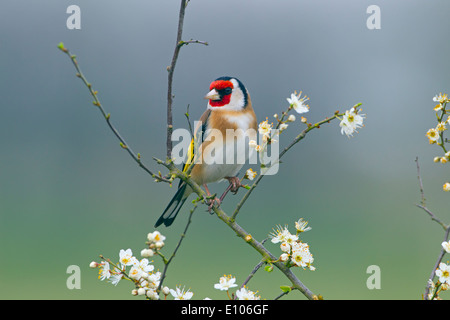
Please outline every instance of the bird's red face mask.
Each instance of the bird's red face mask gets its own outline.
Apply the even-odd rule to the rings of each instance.
[[[209,104],[213,107],[221,107],[229,104],[234,86],[232,82],[227,80],[216,80],[211,83],[210,88],[211,91],[205,96],[205,99],[210,99]]]

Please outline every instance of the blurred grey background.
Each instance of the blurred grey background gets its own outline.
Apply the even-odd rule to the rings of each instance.
[[[188,127],[184,115],[188,103],[192,121],[198,118],[207,106],[203,98],[212,80],[222,75],[237,76],[249,89],[259,121],[285,110],[290,93],[301,90],[310,97],[308,120],[315,122],[360,102],[367,117],[364,128],[351,139],[341,135],[337,121],[312,132],[285,157],[278,175],[266,177],[238,215],[238,223],[260,241],[279,223],[294,229],[294,222],[303,216],[313,229],[303,236],[314,256],[316,271],[296,269],[295,273],[312,291],[329,299],[420,299],[444,237],[442,229],[414,205],[420,201],[415,160],[419,156],[428,207],[449,223],[448,194],[442,192],[442,184],[450,179],[447,167],[432,163],[433,156],[441,155],[437,147],[429,145],[424,133],[435,124],[433,95],[449,91],[449,2],[444,0],[352,1],[236,1],[191,0],[186,9],[183,40],[197,39],[209,42],[210,46],[190,45],[183,47],[175,70],[174,87],[174,127]],[[175,44],[179,1],[3,0],[0,5],[0,166],[0,299],[137,299],[130,295],[132,285],[123,281],[116,287],[97,280],[97,272],[87,265],[101,254],[117,261],[119,250],[131,248],[136,255],[144,246],[147,234],[176,190],[155,182],[120,148],[67,57],[56,48],[60,40],[73,52],[119,131],[148,166],[159,171],[151,156],[165,158],[165,119],[167,72]],[[227,226],[200,207],[195,214],[191,228],[169,272],[166,284],[171,287],[180,284],[192,289],[195,299],[225,299],[227,295],[212,288],[222,274],[233,274],[240,285],[260,259],[257,253],[238,239]],[[276,269],[271,274],[260,270],[248,286],[267,299],[273,299],[288,282]],[[184,211],[172,227],[159,229],[167,238],[166,252],[173,250],[188,217]],[[81,30],[66,29],[67,6],[75,4],[81,8]],[[81,290],[66,289],[67,266],[78,265],[81,269]],[[381,8],[381,30],[368,30],[366,7],[374,4]],[[366,267],[377,264],[381,271],[381,290],[368,290]],[[303,127],[298,121],[290,126],[280,143],[288,143]],[[231,212],[243,193],[228,197],[222,208]],[[299,292],[293,292],[286,298],[305,299]],[[266,245],[275,254],[281,253],[277,245]],[[213,187],[220,193],[226,184]],[[156,256],[155,267],[163,267]]]

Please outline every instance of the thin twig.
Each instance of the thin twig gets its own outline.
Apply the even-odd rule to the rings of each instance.
[[[421,196],[421,204],[416,204],[417,207],[420,208],[426,212],[431,218],[433,220],[439,224],[446,230],[450,227],[447,225],[440,220],[434,213],[425,206],[425,201],[424,190],[421,176],[420,171],[420,167],[418,159],[418,157],[416,157],[415,162],[416,160],[417,173],[419,184]]]
[[[419,182],[419,186],[421,195],[421,205],[424,206],[425,206],[425,199],[423,185],[420,172],[420,168],[419,163],[417,155],[415,160],[417,168],[417,173]]]
[[[266,262],[265,260],[261,260],[254,268],[244,282],[242,283],[240,288],[242,288],[252,279],[254,275]]]
[[[430,216],[432,220],[436,222],[444,228],[445,232],[444,241],[448,241],[450,230],[450,225],[447,225],[440,220],[434,213],[425,206],[425,201],[424,190],[421,176],[420,172],[420,168],[419,164],[418,157],[416,157],[417,174],[418,178],[421,196],[421,204],[416,204],[416,206],[420,208],[426,212]],[[431,280],[435,277],[435,273],[440,264],[445,253],[444,247],[442,248],[435,264],[430,275],[429,280]],[[423,299],[428,300],[429,291],[431,287],[431,283],[427,282],[424,296]]]
[[[171,158],[172,150],[172,142],[173,122],[172,111],[173,95],[172,91],[173,83],[173,76],[175,68],[181,47],[188,44],[193,43],[208,45],[208,43],[204,41],[194,40],[182,41],[183,26],[184,22],[185,11],[187,4],[186,0],[181,0],[178,23],[178,27],[177,34],[176,43],[171,63],[167,68],[168,74],[168,80],[167,103],[167,135],[166,140],[167,154],[167,158]]]
[[[248,282],[252,279],[255,274],[262,266],[262,265],[266,263],[265,259],[263,259],[256,265],[245,280],[241,285],[240,288],[241,289],[248,284]],[[261,240],[261,245],[265,245],[263,244],[269,239],[267,238],[262,241]],[[237,298],[236,296],[235,299]]]
[[[416,204],[417,207],[422,209],[423,210],[430,216],[432,220],[436,222],[444,228],[444,230],[448,229],[449,226],[444,223],[432,212],[426,207],[422,206],[423,205]]]
[[[249,275],[243,283],[241,284],[240,289],[241,289],[252,279],[254,275],[261,267],[263,265],[267,262],[263,259],[258,263],[250,273]],[[237,298],[237,296],[235,296],[234,299],[235,301]]]
[[[187,223],[183,232],[181,235],[176,247],[175,248],[169,260],[165,261],[165,265],[162,273],[160,283],[157,290],[158,292],[162,289],[163,282],[166,276],[167,270],[170,264],[174,258],[177,252],[181,245],[181,244],[185,237],[188,229],[192,221],[192,217],[198,205],[198,202],[196,201],[193,208],[190,211],[189,217]]]
[[[99,109],[106,121],[108,126],[120,142],[120,146],[128,152],[128,153],[139,166],[140,167],[158,181],[162,181],[164,182],[171,183],[174,181],[169,178],[163,177],[159,174],[154,173],[147,167],[142,163],[140,154],[135,154],[131,148],[115,127],[111,124],[111,118],[110,114],[106,112],[101,103],[98,97],[98,92],[94,90],[91,83],[87,79],[82,72],[78,62],[75,55],[72,55],[67,48],[64,47],[63,43],[58,44],[58,48],[68,56],[71,60],[76,70],[76,76],[80,78],[88,89],[91,95],[94,99],[93,103]]]
[[[296,288],[291,288],[293,287],[289,288],[292,290],[282,292],[281,294],[274,298],[274,300],[278,300],[284,296],[288,294],[294,290],[296,290]]]
[[[208,42],[204,41],[196,40],[190,39],[192,40],[182,41],[181,41],[178,43],[180,47],[184,45],[193,44],[197,44],[208,45]]]

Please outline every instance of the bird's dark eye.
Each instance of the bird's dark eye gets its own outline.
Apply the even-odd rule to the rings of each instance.
[[[224,89],[223,90],[224,95],[228,95],[232,93],[232,88],[228,87]]]

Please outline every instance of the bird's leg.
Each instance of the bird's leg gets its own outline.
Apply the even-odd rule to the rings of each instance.
[[[215,199],[209,199],[208,213],[209,212],[210,214],[213,207],[215,202],[216,202],[219,207],[221,203],[221,201],[220,199],[216,197]],[[211,197],[211,194],[206,184],[203,185],[207,193],[208,197]]]
[[[225,197],[230,190],[232,186],[232,184],[229,184],[227,188],[222,195],[219,200],[222,202]]]
[[[239,178],[235,176],[236,177],[224,177],[230,182],[230,186],[231,186],[229,190],[234,194],[236,194],[241,186],[242,186],[241,182]]]

